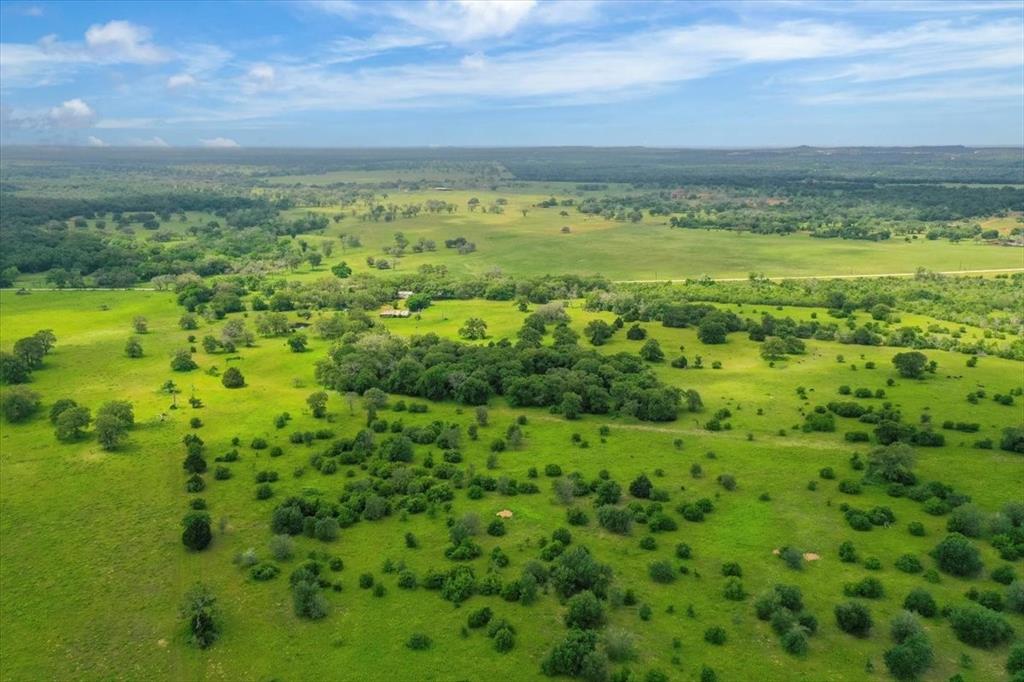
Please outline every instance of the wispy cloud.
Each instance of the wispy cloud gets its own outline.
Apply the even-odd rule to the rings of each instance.
[[[97,115],[94,109],[86,102],[79,98],[73,98],[45,110],[16,110],[8,106],[3,107],[3,126],[10,129],[21,130],[75,129],[91,128],[97,119]]]
[[[940,100],[1019,100],[1024,86],[1024,22],[1017,3],[993,0],[934,2],[804,2],[797,0],[677,4],[477,0],[348,2],[311,0],[284,12],[299,24],[316,22],[318,39],[297,40],[275,25],[262,34],[217,41],[204,27],[202,40],[144,25],[129,17],[91,25],[75,39],[48,35],[28,43],[24,37],[0,43],[0,93],[4,100],[4,125],[15,130],[68,129],[85,139],[84,130],[121,130],[153,145],[158,132],[175,141],[196,140],[226,147],[244,126],[285,126],[313,113],[423,109],[485,110],[569,107],[588,108],[655,95],[676,100],[696,94],[731,101],[770,101],[795,108]],[[193,129],[175,138],[164,130]],[[216,26],[223,36],[233,28]],[[21,23],[45,26],[46,21]]]
[[[196,78],[190,74],[186,73],[180,73],[168,77],[166,85],[168,89],[174,90],[178,90],[196,86],[198,82]]]
[[[222,137],[216,137],[209,139],[200,139],[202,146],[208,148],[239,148],[240,146],[238,142],[230,138]]]
[[[283,112],[448,106],[487,102],[563,104],[616,100],[643,95],[666,87],[753,65],[783,65],[800,70],[779,79],[780,92],[792,91],[795,97],[806,102],[828,102],[826,89],[864,82],[978,70],[1018,68],[1024,63],[1017,41],[1024,28],[1019,20],[970,25],[928,21],[902,29],[873,33],[844,24],[800,20],[757,26],[705,24],[640,32],[602,40],[579,39],[555,45],[508,50],[492,55],[477,51],[446,60],[355,68],[349,68],[334,61],[285,61],[252,65],[247,75],[248,89],[224,88],[221,93],[225,103],[242,118],[269,117]]]
[[[386,19],[393,33],[403,36],[405,41],[416,40],[421,44],[428,43],[464,44],[486,39],[503,38],[528,27],[565,26],[594,19],[601,3],[590,0],[578,0],[570,2],[540,2],[536,0],[468,0],[413,2],[387,1],[364,3],[330,0],[313,0],[306,3],[309,7],[349,19],[371,16]],[[388,39],[386,34],[374,37],[370,42],[386,43]]]
[[[172,146],[159,136],[154,136],[150,138],[132,138],[127,141],[127,146],[147,147],[156,148],[168,148]]]
[[[0,43],[0,81],[4,90],[19,87],[38,87],[72,80],[77,70],[81,68],[123,64],[157,64],[169,61],[174,58],[173,52],[154,43],[149,28],[124,20],[116,20],[103,24],[94,24],[87,29],[81,41],[63,41],[53,34],[46,35],[35,43]]]

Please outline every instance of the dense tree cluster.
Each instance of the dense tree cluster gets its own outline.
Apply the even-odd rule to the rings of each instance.
[[[336,391],[363,393],[372,388],[435,400],[454,400],[467,405],[483,405],[492,395],[504,395],[513,406],[539,406],[560,408],[568,402],[571,410],[595,414],[625,414],[649,421],[667,421],[675,419],[681,400],[681,392],[659,382],[636,356],[623,353],[608,356],[581,350],[574,341],[543,348],[538,342],[513,344],[506,340],[486,346],[467,345],[443,339],[433,334],[413,338],[409,341],[379,333],[367,333],[354,338],[350,337],[330,351],[327,358],[317,364],[316,377],[321,384]]]
[[[0,351],[0,383],[9,384],[19,384],[29,382],[32,372],[41,368],[46,355],[50,353],[56,344],[56,337],[52,330],[39,330],[31,336],[19,339],[14,344],[11,352]]]

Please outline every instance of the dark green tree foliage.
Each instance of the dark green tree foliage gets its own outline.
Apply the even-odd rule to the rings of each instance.
[[[1007,620],[996,612],[982,606],[971,604],[952,609],[949,616],[950,623],[958,639],[967,644],[981,648],[991,648],[1002,644],[1010,640],[1014,635],[1013,628]]]
[[[377,336],[348,340],[335,348],[316,367],[317,380],[332,391],[363,393],[371,387],[436,400],[458,399],[467,404],[482,403],[491,395],[504,395],[513,407],[561,407],[570,392],[580,397],[580,412],[594,414],[617,413],[649,421],[669,421],[675,419],[681,400],[681,392],[659,382],[638,357],[623,353],[608,356],[570,346],[522,348],[503,341],[487,346],[475,346],[442,339],[432,334],[405,341],[397,337]]]
[[[15,386],[6,390],[0,400],[0,408],[3,412],[4,419],[13,424],[25,421],[39,410],[39,393],[22,386]]]
[[[189,452],[186,457],[183,463],[183,469],[190,474],[199,474],[204,473],[207,469],[207,462],[199,450],[190,448]]]
[[[124,401],[109,401],[101,406],[97,412],[95,421],[94,430],[98,441],[104,450],[114,450],[122,443],[127,432],[134,424],[134,415],[131,403]]]
[[[1005,667],[1008,673],[1013,676],[1013,682],[1020,682],[1021,673],[1024,673],[1024,644],[1018,644],[1011,649]]]
[[[648,477],[644,474],[641,474],[629,484],[629,491],[632,496],[643,499],[649,499],[653,489],[653,485]]]
[[[186,349],[180,349],[173,354],[170,365],[172,370],[180,372],[195,370],[198,366],[192,358],[190,352]]]
[[[639,353],[640,357],[649,362],[662,362],[664,359],[664,354],[657,340],[653,339],[648,339],[641,348]]]
[[[195,551],[200,551],[206,548],[212,539],[212,534],[209,514],[203,511],[191,511],[182,519],[182,525],[184,529],[182,535],[182,542],[186,548]]]
[[[42,366],[44,357],[47,353],[46,345],[44,340],[36,336],[32,336],[17,340],[13,347],[13,354],[20,359],[32,370],[38,369]]]
[[[931,645],[923,629],[911,613],[904,612],[893,619],[892,634],[895,646],[885,651],[883,658],[887,668],[897,680],[914,680],[931,666],[934,657]]]
[[[567,550],[556,559],[550,575],[550,580],[557,593],[565,599],[585,590],[591,591],[598,597],[603,598],[606,594],[612,575],[611,567],[600,563],[595,560],[588,549],[582,546],[576,546]]]
[[[56,419],[56,428],[55,433],[58,440],[65,442],[72,442],[81,438],[84,434],[84,429],[87,428],[91,420],[91,412],[87,407],[73,406],[60,411]]]
[[[634,324],[627,330],[626,337],[630,340],[643,340],[647,338],[647,331],[638,324]]]
[[[311,413],[314,418],[322,418],[326,416],[327,408],[328,394],[323,391],[318,391],[309,395],[306,401]]]
[[[142,345],[139,339],[135,337],[130,337],[126,343],[125,348],[125,353],[127,357],[135,359],[143,357],[143,350]]]
[[[904,443],[897,442],[884,447],[876,448],[869,453],[866,474],[866,478],[877,483],[896,483],[904,485],[914,485],[917,479],[912,470],[916,458],[913,449]]]
[[[290,577],[294,611],[297,617],[312,620],[317,620],[326,616],[328,611],[328,605],[320,587],[321,564],[312,560],[308,560],[295,570]]]
[[[222,385],[227,388],[239,388],[245,386],[245,380],[241,371],[235,367],[229,367],[224,373],[221,378]]]
[[[584,332],[587,339],[592,345],[597,346],[604,345],[612,336],[614,332],[614,328],[606,322],[602,320],[593,320],[586,325]]]
[[[55,426],[58,418],[65,410],[79,406],[75,400],[68,398],[57,399],[51,407],[49,414],[50,420]]]
[[[605,667],[604,659],[597,651],[597,634],[590,630],[571,629],[563,640],[555,645],[541,664],[541,669],[544,674],[550,676],[566,675],[572,677],[583,677],[589,679],[603,679],[602,673]]]
[[[1010,427],[1004,429],[1000,441],[1000,448],[1005,451],[1012,452],[1020,454],[1024,454],[1024,427]]]
[[[896,354],[892,359],[892,363],[901,376],[908,378],[920,378],[924,373],[928,365],[927,357],[922,353],[918,351],[910,351]]]
[[[837,624],[844,632],[860,637],[866,637],[873,624],[870,613],[866,606],[853,601],[835,606],[834,612]]]
[[[31,369],[27,363],[21,358],[11,353],[5,352],[0,352],[0,382],[7,384],[19,384],[28,382],[31,375]]]
[[[982,570],[983,566],[979,550],[964,536],[959,533],[950,533],[932,550],[931,554],[942,571],[960,577],[968,577],[976,575]]]
[[[932,595],[926,590],[922,588],[914,588],[907,596],[904,601],[903,607],[908,611],[915,612],[927,618],[934,617],[938,612],[938,607]]]
[[[181,608],[181,616],[186,622],[188,639],[191,644],[201,649],[208,648],[216,641],[220,633],[219,612],[216,606],[216,599],[209,587],[201,584],[195,584],[185,595]]]
[[[605,619],[604,608],[594,593],[589,590],[584,590],[569,598],[564,619],[567,628],[595,629],[604,624]]]
[[[406,305],[407,309],[413,312],[419,312],[429,307],[432,301],[429,295],[421,293],[410,295],[406,300]]]

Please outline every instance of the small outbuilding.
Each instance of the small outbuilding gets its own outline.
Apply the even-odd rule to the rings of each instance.
[[[410,316],[410,311],[406,309],[402,309],[386,308],[388,309],[383,309],[379,312],[379,316],[383,318],[406,318]]]

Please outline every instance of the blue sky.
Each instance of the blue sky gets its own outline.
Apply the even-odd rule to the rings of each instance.
[[[572,2],[467,0],[448,2],[0,2],[0,100],[3,143],[177,146],[643,145],[654,146],[710,146],[1024,144],[1024,1],[808,2],[790,0],[747,2]]]

